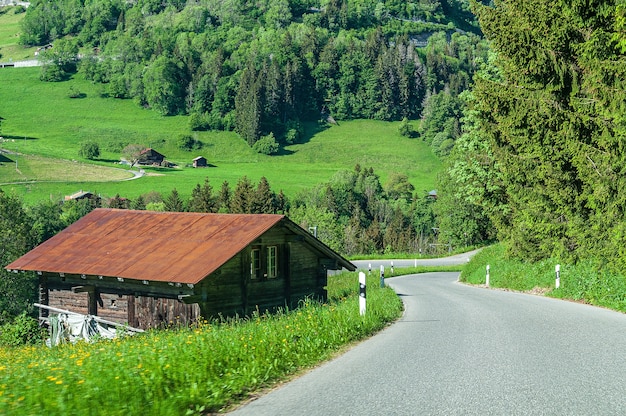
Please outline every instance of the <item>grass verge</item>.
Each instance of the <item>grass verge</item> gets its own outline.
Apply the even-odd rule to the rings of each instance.
[[[532,263],[506,258],[504,246],[500,243],[482,250],[473,257],[465,267],[459,280],[472,284],[485,284],[486,270],[486,265],[490,265],[490,286],[496,288],[503,288],[520,291],[538,293],[544,293],[548,296],[576,301],[626,312],[626,276],[617,274],[598,268],[593,261],[582,261],[575,265],[560,264],[560,289],[555,288],[556,275],[555,266],[560,262],[555,259],[547,259],[536,263]]]

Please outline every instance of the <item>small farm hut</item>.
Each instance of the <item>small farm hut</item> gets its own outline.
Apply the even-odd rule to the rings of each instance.
[[[193,159],[193,166],[194,168],[203,167],[207,167],[207,160],[205,157],[199,156]]]
[[[39,277],[40,293],[39,303],[81,313],[88,313],[143,329],[158,326],[192,321],[200,317],[230,316],[283,307],[296,307],[300,301],[308,297],[326,300],[327,271],[341,269],[356,270],[355,266],[283,215],[261,214],[221,214],[158,212],[111,209],[96,209],[61,232],[8,265],[6,269],[14,271],[35,271]]]
[[[137,163],[141,165],[161,165],[165,159],[164,155],[151,148],[147,148],[142,151],[139,156]]]

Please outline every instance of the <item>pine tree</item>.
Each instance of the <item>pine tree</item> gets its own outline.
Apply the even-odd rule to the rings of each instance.
[[[145,210],[146,208],[146,203],[144,198],[141,194],[135,200],[131,201],[131,209],[138,210]]]
[[[217,208],[218,212],[223,212],[225,213],[232,212],[230,208],[231,202],[231,192],[230,187],[228,181],[224,181],[220,189],[217,199]]]
[[[166,199],[165,198],[164,205],[165,211],[174,212],[185,212],[184,203],[175,187]]]
[[[204,184],[201,187],[200,184],[196,184],[196,186],[192,191],[192,195],[188,205],[188,211],[193,212],[217,212],[217,201],[213,194],[212,186],[210,184],[208,178],[205,178]]]
[[[276,213],[276,195],[271,189],[267,179],[263,176],[260,180],[254,193],[253,198],[251,204],[251,213]]]
[[[247,176],[243,176],[238,182],[236,186],[231,200],[230,209],[232,213],[252,213],[252,203],[254,196],[254,189],[250,181]]]

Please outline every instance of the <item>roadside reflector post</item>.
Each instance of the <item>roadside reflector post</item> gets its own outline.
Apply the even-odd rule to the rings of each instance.
[[[359,298],[360,316],[364,316],[366,312],[366,277],[364,272],[359,272]]]
[[[370,262],[368,265],[368,274],[371,274],[372,268],[372,266]]]
[[[555,267],[555,272],[556,276],[555,287],[556,289],[560,288],[560,264],[557,264]]]
[[[490,287],[490,265],[487,265],[486,268],[486,287]]]
[[[394,271],[394,265],[392,260],[391,263],[391,268],[390,266],[391,270],[391,274],[393,277]]]
[[[380,287],[383,288],[384,288],[385,284],[384,279],[384,265],[380,265]]]

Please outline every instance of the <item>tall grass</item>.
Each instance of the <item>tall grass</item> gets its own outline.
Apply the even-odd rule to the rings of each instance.
[[[305,302],[299,309],[272,315],[255,315],[250,318],[218,323],[204,323],[195,327],[168,331],[154,331],[127,338],[90,344],[82,343],[49,349],[45,347],[11,348],[0,350],[0,414],[22,415],[33,414],[60,415],[76,414],[93,415],[167,415],[198,414],[219,411],[245,398],[250,392],[272,384],[330,357],[345,345],[373,334],[398,317],[402,309],[401,302],[392,290],[379,288],[377,278],[373,276],[368,280],[368,309],[365,317],[359,316],[358,281],[355,273],[347,273],[329,278],[329,303]]]
[[[626,312],[626,276],[599,268],[596,262],[589,260],[582,261],[574,265],[568,264],[560,264],[560,289],[555,289],[556,277],[555,266],[560,263],[557,259],[548,259],[534,263],[507,258],[503,244],[498,244],[484,249],[473,257],[462,272],[460,280],[474,284],[485,284],[486,272],[486,265],[490,266],[490,287],[542,293],[552,297],[573,300]]]

